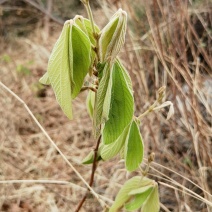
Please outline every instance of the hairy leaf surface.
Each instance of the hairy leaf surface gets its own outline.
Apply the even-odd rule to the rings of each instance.
[[[49,59],[48,68],[47,72],[48,72],[49,79],[55,93],[57,100],[66,116],[72,120],[72,105],[71,100],[77,96],[82,86],[85,77],[88,72],[90,65],[90,58],[91,46],[90,41],[88,37],[79,27],[74,25],[72,21],[65,23],[62,31],[60,36],[55,45]]]
[[[84,81],[84,79],[89,70],[90,66],[91,58],[90,59],[91,49],[91,44],[89,39],[87,35],[78,27],[74,25],[73,25],[72,30],[72,34],[71,38],[72,38],[71,44],[72,42],[73,56],[73,78],[74,84],[73,88],[72,97],[73,99],[77,96],[81,89]]]
[[[66,24],[67,25],[64,25],[63,29],[59,38],[54,46],[53,50],[49,59],[48,68],[48,73],[51,84],[55,93],[56,98],[58,102],[66,116],[70,119],[72,119],[72,111],[71,94],[72,92],[71,88],[73,71],[73,63],[71,62],[73,59],[73,53],[72,49],[69,44],[71,34],[70,25]]]
[[[112,89],[108,87],[110,76],[110,68],[111,68],[109,63],[106,63],[102,71],[102,76],[100,79],[99,88],[98,86],[96,101],[96,105],[94,117],[94,121],[95,135],[97,138],[100,133],[100,126],[103,122],[103,117],[102,119],[103,111],[104,101],[109,101],[110,103],[110,98],[108,99],[105,98],[106,94],[108,89]]]
[[[138,124],[134,121],[133,121],[129,132],[127,140],[125,143],[125,164],[128,171],[132,171],[136,170],[139,166],[143,159],[143,143],[140,132]]]
[[[128,131],[130,126],[127,126],[123,133],[120,136],[116,141],[110,144],[106,145],[104,145],[102,150],[101,152],[101,156],[103,159],[104,160],[108,160],[112,158],[118,154],[123,146],[124,146],[124,143],[128,134]]]
[[[129,87],[129,83],[127,78],[126,77],[125,71],[118,61],[116,61],[111,71],[112,84],[111,93],[109,113],[108,119],[105,124],[103,130],[103,140],[104,144],[108,144],[112,143],[117,140],[117,138],[121,135],[125,128],[131,121],[133,116],[134,106],[134,102],[131,87]],[[106,102],[109,99],[105,99]]]
[[[129,194],[130,191],[139,187],[142,180],[142,178],[138,176],[137,176],[130,179],[126,182],[125,183],[120,190],[117,195],[113,204],[109,210],[109,212],[116,212],[124,206],[124,204],[132,197]]]
[[[159,212],[160,208],[160,204],[158,192],[158,185],[156,184],[149,195],[142,208],[142,212]]]

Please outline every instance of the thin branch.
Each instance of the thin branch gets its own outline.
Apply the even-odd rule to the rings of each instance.
[[[94,158],[92,166],[92,170],[90,178],[89,186],[92,187],[94,180],[95,170],[96,172],[97,167],[97,163],[98,151],[101,139],[101,135],[100,135],[97,141],[96,148],[95,146],[94,153]],[[80,202],[75,211],[75,212],[79,212],[79,211],[83,205],[87,197],[89,190],[90,192],[89,187],[86,193]]]
[[[21,103],[22,103],[25,108],[34,121],[50,142],[52,145],[59,153],[64,160],[72,169],[75,173],[87,187],[89,191],[93,194],[100,203],[103,208],[106,204],[106,203],[102,201],[99,197],[99,196],[89,185],[86,181],[70,162],[59,148],[55,143],[50,137],[48,134],[35,117],[29,108],[24,101],[11,90],[5,85],[1,82],[0,81],[0,86],[8,92],[13,96]]]

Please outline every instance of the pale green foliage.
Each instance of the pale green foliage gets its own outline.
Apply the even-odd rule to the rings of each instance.
[[[120,152],[123,147],[124,149],[123,157],[125,160],[126,168],[128,171],[132,171],[136,170],[142,161],[143,159],[143,143],[142,138],[140,134],[139,127],[137,122],[133,120],[125,129],[115,142],[103,146],[101,153],[102,160],[106,160],[110,159],[115,156]]]
[[[87,35],[72,21],[67,21],[64,26],[61,34],[54,47],[49,60],[47,73],[40,80],[41,83],[47,84],[51,84],[55,93],[57,100],[61,107],[63,111],[69,119],[72,119],[72,101],[79,93],[84,81],[84,79],[89,69],[91,61],[91,44],[89,39]]]
[[[72,49],[73,48],[69,49],[70,31],[70,25],[66,24],[64,26],[60,36],[55,45],[51,54],[48,65],[48,73],[51,84],[56,96],[57,100],[66,116],[70,119],[72,119],[71,87],[73,82],[72,79],[72,75],[73,65],[71,61],[73,60],[73,54]]]
[[[105,26],[101,32],[99,41],[100,55],[100,60],[101,62],[112,61],[116,58],[125,41],[126,28],[127,22],[127,13],[121,9],[119,9],[114,15],[111,19],[109,23]]]
[[[108,160],[112,158],[118,154],[123,146],[124,146],[125,141],[128,135],[130,125],[126,127],[126,128],[116,141],[110,144],[106,145],[104,145],[101,152],[101,156],[103,160]]]
[[[51,84],[49,79],[48,72],[47,72],[40,78],[39,82],[45,85],[50,85]]]
[[[81,90],[90,89],[88,93],[86,103],[88,112],[93,122],[94,137],[101,137],[101,142],[99,147],[89,153],[82,162],[84,164],[94,164],[94,157],[97,161],[104,160],[108,160],[119,154],[125,161],[125,166],[128,171],[135,171],[139,166],[143,160],[144,150],[142,138],[140,132],[138,119],[133,116],[134,110],[134,102],[132,85],[130,77],[128,73],[117,56],[125,40],[127,17],[127,13],[120,9],[112,18],[102,31],[95,25],[91,21],[80,16],[76,16],[73,20],[66,21],[60,36],[55,45],[50,56],[47,71],[39,81],[46,85],[51,85],[53,89],[58,102],[65,115],[71,120],[73,116],[72,111],[72,100],[77,97]],[[117,196],[114,203],[109,211],[115,212],[122,208],[132,211],[141,208],[143,212],[159,212],[159,207],[158,188],[157,183],[145,177],[133,177],[124,184]],[[87,74],[91,75],[83,88],[83,85]]]
[[[70,44],[72,44],[73,58],[73,79],[74,83],[72,95],[72,98],[75,98],[78,94],[79,93],[84,81],[84,79],[89,69],[91,60],[90,55],[91,57],[91,44],[88,37],[87,36],[80,28],[74,25],[73,24],[72,31],[71,40]],[[69,49],[71,47],[70,45]]]
[[[111,91],[109,114],[108,120],[105,123],[102,134],[102,139],[104,144],[109,144],[115,142],[117,138],[121,135],[125,128],[131,121],[133,117],[134,107],[134,100],[128,83],[130,79],[126,79],[126,74],[125,76],[124,71],[118,62],[115,62],[111,71],[112,84]]]
[[[110,64],[108,63],[106,63],[102,71],[102,75],[103,75],[100,79],[99,85],[96,96],[97,100],[96,101],[96,110],[94,116],[94,125],[95,135],[96,137],[99,136],[100,132],[100,126],[103,122],[103,117],[102,115],[104,114],[103,109],[104,101],[106,101],[105,97],[107,92],[108,86],[109,81],[111,72],[110,69]],[[106,100],[110,102],[110,98]]]
[[[133,121],[130,128],[125,144],[124,154],[125,162],[126,167],[128,171],[132,171],[136,170],[139,166],[143,159],[143,142],[140,133],[139,127],[135,120]]]
[[[93,46],[96,46],[96,42],[97,43],[95,38],[94,37],[91,24],[90,20],[83,18],[85,17],[79,16],[77,15],[74,19],[76,24],[80,27],[80,29],[84,31],[85,34],[89,37],[90,41]],[[91,77],[92,73],[94,60],[96,59],[96,54],[93,50],[91,53],[91,62],[89,70],[89,74]],[[95,24],[95,30],[98,34],[100,31],[100,29]]]
[[[87,97],[86,104],[88,112],[92,120],[93,117],[93,115],[95,100],[95,93],[93,91],[89,90]]]
[[[115,212],[119,211],[123,207],[128,210],[131,211],[137,210],[141,207],[141,212],[158,212],[159,210],[158,187],[156,182],[145,177],[138,177],[138,176],[130,179],[124,184],[117,195],[115,200],[112,206],[109,211],[110,212]]]

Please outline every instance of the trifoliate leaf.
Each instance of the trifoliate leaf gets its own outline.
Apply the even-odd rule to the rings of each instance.
[[[130,79],[126,79],[125,71],[118,61],[116,61],[113,66],[110,76],[112,78],[112,82],[111,95],[110,100],[106,99],[104,100],[106,101],[110,101],[109,114],[108,119],[103,127],[103,142],[104,144],[108,144],[112,143],[117,140],[119,136],[120,136],[126,127],[131,121],[133,116],[134,108],[134,102],[132,92],[130,88],[129,89],[128,80]]]
[[[134,120],[131,125],[127,139],[127,140],[125,143],[125,162],[126,168],[128,171],[132,171],[136,170],[139,166],[143,159],[143,143],[138,125]]]
[[[109,211],[110,212],[116,212],[120,210],[124,205],[131,197],[129,194],[130,191],[132,190],[140,187],[140,184],[142,180],[142,177],[137,176],[130,179],[126,182],[125,183],[120,190],[117,195],[114,202]]]
[[[133,211],[139,209],[141,207],[148,197],[153,189],[151,186],[149,189],[145,190],[145,192],[137,194],[134,197],[134,199],[125,205],[125,209],[130,210],[128,211]]]

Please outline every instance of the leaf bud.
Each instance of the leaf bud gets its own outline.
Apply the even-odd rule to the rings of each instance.
[[[126,28],[127,24],[127,13],[121,9],[119,9],[113,16],[110,21],[103,29],[100,33],[99,43],[99,47],[100,61],[102,62],[106,62],[113,61],[116,57],[119,52],[125,41]]]

